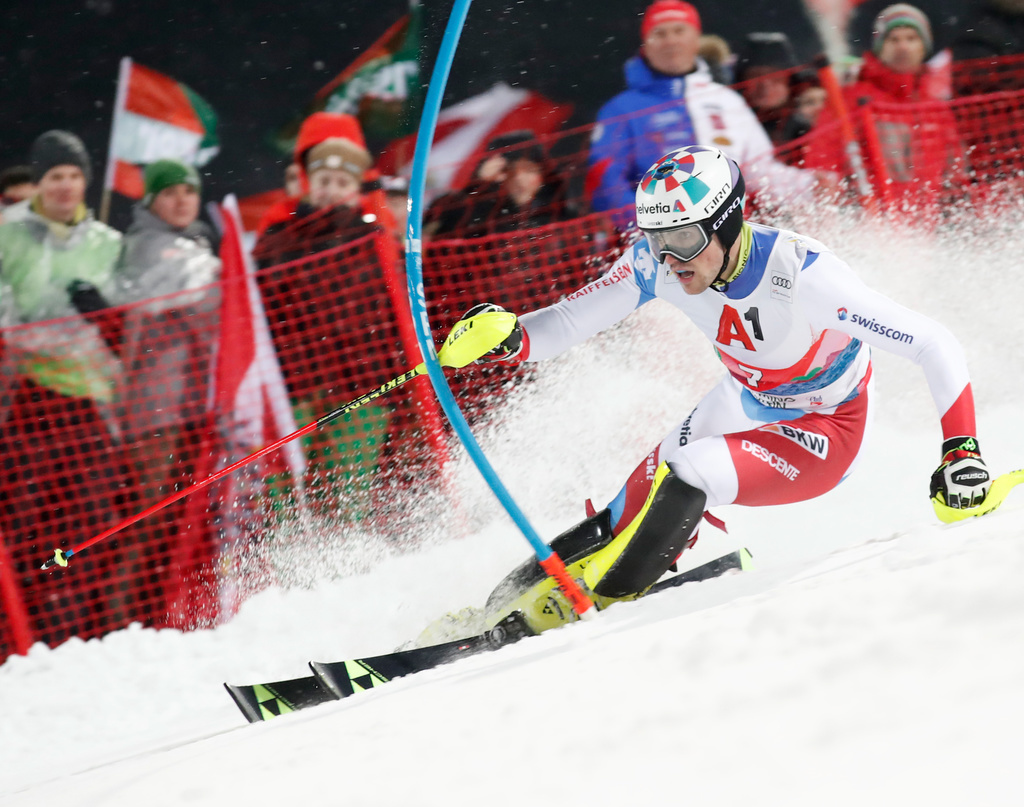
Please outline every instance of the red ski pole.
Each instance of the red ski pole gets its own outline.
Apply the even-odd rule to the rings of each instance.
[[[59,566],[66,567],[71,557],[188,495],[206,487],[232,473],[239,468],[277,449],[292,440],[314,431],[329,422],[389,392],[415,378],[427,373],[426,365],[422,363],[413,369],[402,374],[371,391],[249,455],[189,487],[173,493],[162,500],[131,516],[95,536],[68,549],[55,549],[52,557],[46,560],[40,568],[46,570]],[[473,362],[509,336],[516,324],[516,316],[507,312],[486,312],[462,320],[453,327],[438,355],[439,362],[446,367],[461,368]]]

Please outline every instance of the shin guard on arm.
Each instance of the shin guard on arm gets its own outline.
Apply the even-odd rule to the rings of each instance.
[[[596,553],[584,571],[584,579],[589,589],[601,597],[622,597],[640,592],[652,585],[666,572],[686,546],[700,522],[707,498],[704,492],[679,479],[666,463],[662,462],[657,468],[651,489],[643,507],[630,524],[606,546]]]

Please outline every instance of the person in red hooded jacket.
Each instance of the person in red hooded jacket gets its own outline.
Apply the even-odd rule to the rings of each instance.
[[[301,194],[278,202],[266,212],[260,222],[254,255],[260,267],[284,262],[311,254],[363,236],[379,227],[389,231],[393,228],[393,217],[388,207],[358,120],[350,115],[317,112],[304,121],[297,136],[294,152],[294,164],[298,169]]]
[[[928,61],[933,45],[931,26],[925,14],[911,4],[899,3],[884,8],[874,20],[872,51],[866,52],[856,81],[843,90],[843,100],[853,120],[860,123],[863,138],[863,117],[859,110],[869,106],[874,128],[877,132],[883,165],[874,167],[877,188],[885,184],[885,192],[896,204],[918,207],[936,203],[964,176],[960,158],[964,150],[957,134],[956,120],[947,104],[951,96],[951,63],[946,52]],[[818,121],[820,137],[807,151],[807,167],[835,167],[844,165],[843,144],[839,138],[835,113],[827,107]],[[868,159],[872,159],[872,150],[865,140],[860,147]]]

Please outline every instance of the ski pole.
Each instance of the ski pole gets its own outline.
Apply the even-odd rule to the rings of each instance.
[[[340,416],[382,396],[428,371],[424,362],[394,378],[377,388],[351,401],[269,445],[262,448],[189,487],[176,491],[165,498],[93,537],[67,550],[56,548],[54,554],[39,567],[44,571],[59,565],[66,568],[71,557],[188,495],[206,487],[247,464],[279,448],[292,440],[312,432]],[[507,312],[485,312],[460,321],[452,328],[438,355],[439,360],[444,367],[460,368],[475,361],[511,334],[516,322],[515,314]]]

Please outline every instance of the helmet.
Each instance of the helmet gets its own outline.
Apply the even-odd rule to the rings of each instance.
[[[692,260],[704,250],[716,233],[727,254],[739,236],[742,228],[745,184],[738,165],[718,149],[701,146],[688,146],[671,152],[663,157],[649,169],[639,183],[636,193],[637,226],[643,231],[654,255],[661,262],[668,253],[682,261]]]

